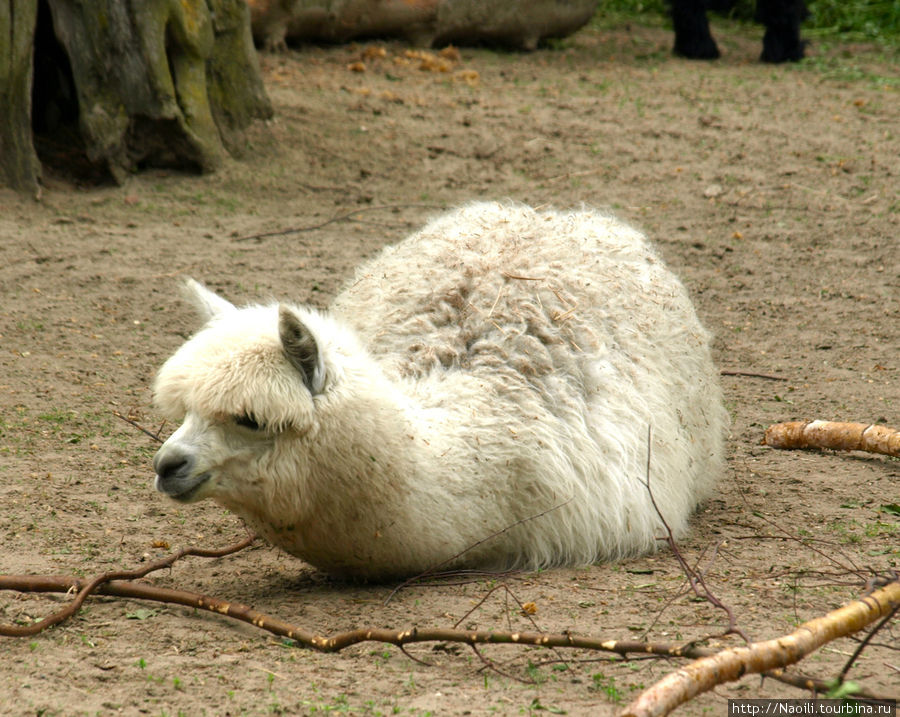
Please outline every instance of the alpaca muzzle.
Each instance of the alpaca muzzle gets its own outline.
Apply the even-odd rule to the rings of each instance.
[[[195,474],[196,461],[193,455],[187,453],[176,446],[168,447],[164,445],[156,454],[153,461],[154,469],[156,473],[155,488],[159,491],[180,502],[190,502],[200,499],[199,492],[209,479],[211,474],[207,473]]]

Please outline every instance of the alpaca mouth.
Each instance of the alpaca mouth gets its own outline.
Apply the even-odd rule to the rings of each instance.
[[[173,484],[162,479],[157,474],[156,479],[156,488],[178,502],[185,503],[193,502],[199,499],[198,494],[202,488],[206,485],[211,476],[211,473],[205,473],[183,481],[178,481]]]

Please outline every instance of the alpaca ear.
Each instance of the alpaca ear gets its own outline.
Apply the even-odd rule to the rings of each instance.
[[[195,280],[189,278],[185,281],[184,288],[184,292],[188,299],[200,312],[205,322],[223,313],[235,310],[234,305],[205,287]]]
[[[285,354],[291,364],[301,375],[305,385],[313,395],[321,392],[324,384],[324,361],[318,345],[311,331],[304,325],[293,311],[284,305],[279,305],[279,334]]]

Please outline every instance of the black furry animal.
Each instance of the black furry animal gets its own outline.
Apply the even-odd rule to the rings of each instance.
[[[805,42],[800,39],[800,25],[809,13],[803,0],[757,0],[755,19],[766,27],[763,43],[763,48],[760,59],[765,62],[776,63],[803,59]],[[711,35],[706,14],[707,10],[728,11],[737,0],[671,0],[675,39],[674,53],[692,59],[716,59],[720,54],[717,45]]]

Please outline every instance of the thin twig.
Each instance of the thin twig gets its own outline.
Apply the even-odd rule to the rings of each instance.
[[[0,575],[0,589],[24,592],[48,592],[67,593],[75,589],[81,595],[87,587],[94,585],[92,593],[181,605],[229,617],[294,641],[302,646],[326,653],[336,652],[364,642],[383,642],[397,646],[425,642],[454,642],[472,645],[487,644],[515,644],[545,647],[564,647],[600,650],[624,655],[630,652],[663,656],[691,657],[701,655],[691,647],[639,641],[619,641],[565,634],[438,628],[397,630],[384,628],[360,628],[328,636],[319,636],[309,631],[267,615],[243,604],[193,592],[168,588],[127,580],[114,579],[110,582],[83,579],[75,576]],[[184,550],[164,560],[130,574],[144,574],[169,565]],[[29,636],[49,626],[45,624],[40,629],[27,632],[14,631],[0,633],[12,637]],[[229,549],[233,552],[249,543],[249,539]]]
[[[318,224],[301,227],[297,227],[234,238],[234,242],[255,241],[261,241],[262,239],[318,230],[336,222],[348,220],[361,213],[382,210],[396,210],[408,208],[445,209],[444,206],[429,204],[399,204],[395,205],[381,205],[359,208],[334,217]]]
[[[721,370],[720,375],[724,376],[745,377],[749,377],[777,381],[788,381],[789,379],[785,377],[775,375],[737,370]]]
[[[661,619],[667,609],[687,593],[694,592],[690,580],[686,578],[684,588],[677,591],[665,602],[656,614],[651,622],[642,634],[645,638],[649,635]],[[714,553],[708,567],[702,574],[705,576],[706,572],[711,568],[722,542],[714,545]],[[705,547],[699,556],[698,556],[694,566],[691,570],[695,572],[706,552]],[[696,642],[701,640],[694,640]]]
[[[476,604],[454,623],[454,629],[458,628],[460,624],[464,621],[478,609],[498,590],[504,590],[507,603],[506,607],[507,625],[511,632],[512,628],[509,618],[509,612],[508,601],[510,597],[514,600],[523,616],[529,621],[536,632],[540,635],[541,631],[537,623],[531,616],[525,605],[512,591],[507,584],[501,584],[489,590]],[[557,653],[558,661],[565,665],[566,670],[570,669],[567,663],[562,656]],[[554,645],[549,647],[555,651]]]
[[[793,534],[773,520],[765,515],[752,505],[739,483],[735,482],[735,486],[746,507],[750,510],[754,517],[758,518],[783,535],[786,539],[797,543],[801,546],[814,552],[823,558],[829,563],[840,569],[839,575],[854,574],[861,581],[865,582],[869,576],[864,569],[856,565],[850,556],[844,553],[837,544],[830,541],[806,539]],[[831,553],[815,547],[814,542],[819,542],[833,547]],[[844,564],[834,557],[834,553],[838,553],[847,560],[848,564]]]
[[[154,440],[160,443],[165,442],[159,437],[159,432],[165,424],[164,422],[160,427],[159,431],[155,434],[142,426],[135,421],[125,416],[118,411],[112,410],[113,415],[147,435]]]
[[[401,645],[397,647],[404,655],[414,662],[415,662],[426,667],[432,667],[433,664],[421,659],[414,656],[408,651],[404,645]]]
[[[469,645],[483,663],[482,669],[489,669],[506,678],[525,684],[535,684],[535,679],[526,679],[501,669],[496,663],[481,652],[475,644]]]
[[[501,275],[508,279],[518,280],[523,281],[544,281],[546,277],[532,277],[528,276],[516,275],[502,270]]]
[[[647,456],[645,485],[647,489],[651,503],[661,521],[666,532],[666,541],[672,553],[681,567],[694,594],[708,602],[725,613],[728,619],[728,626],[723,635],[737,634],[748,643],[752,642],[743,629],[738,626],[733,610],[716,596],[712,592],[706,584],[702,573],[688,565],[675,540],[672,531],[656,501],[650,486],[651,449],[652,428],[648,425],[647,438]]]
[[[838,685],[844,682],[849,671],[862,652],[870,642],[873,637],[895,617],[900,609],[900,601],[891,612],[884,616],[872,630],[861,640],[852,654],[849,658],[837,677]]]
[[[506,585],[498,585],[491,589],[481,597],[481,599],[469,610],[460,617],[453,625],[454,629],[458,628],[460,624],[485,603],[495,591],[503,589],[508,589]]]
[[[470,545],[463,550],[417,575],[405,580],[392,590],[382,604],[387,605],[397,593],[410,585],[425,579],[440,578],[448,575],[452,577],[458,575],[458,571],[438,572],[441,568],[452,563],[465,554],[498,536],[511,530],[520,525],[537,519],[568,504],[573,498],[569,498],[565,501],[536,514],[521,519],[501,529]]]

